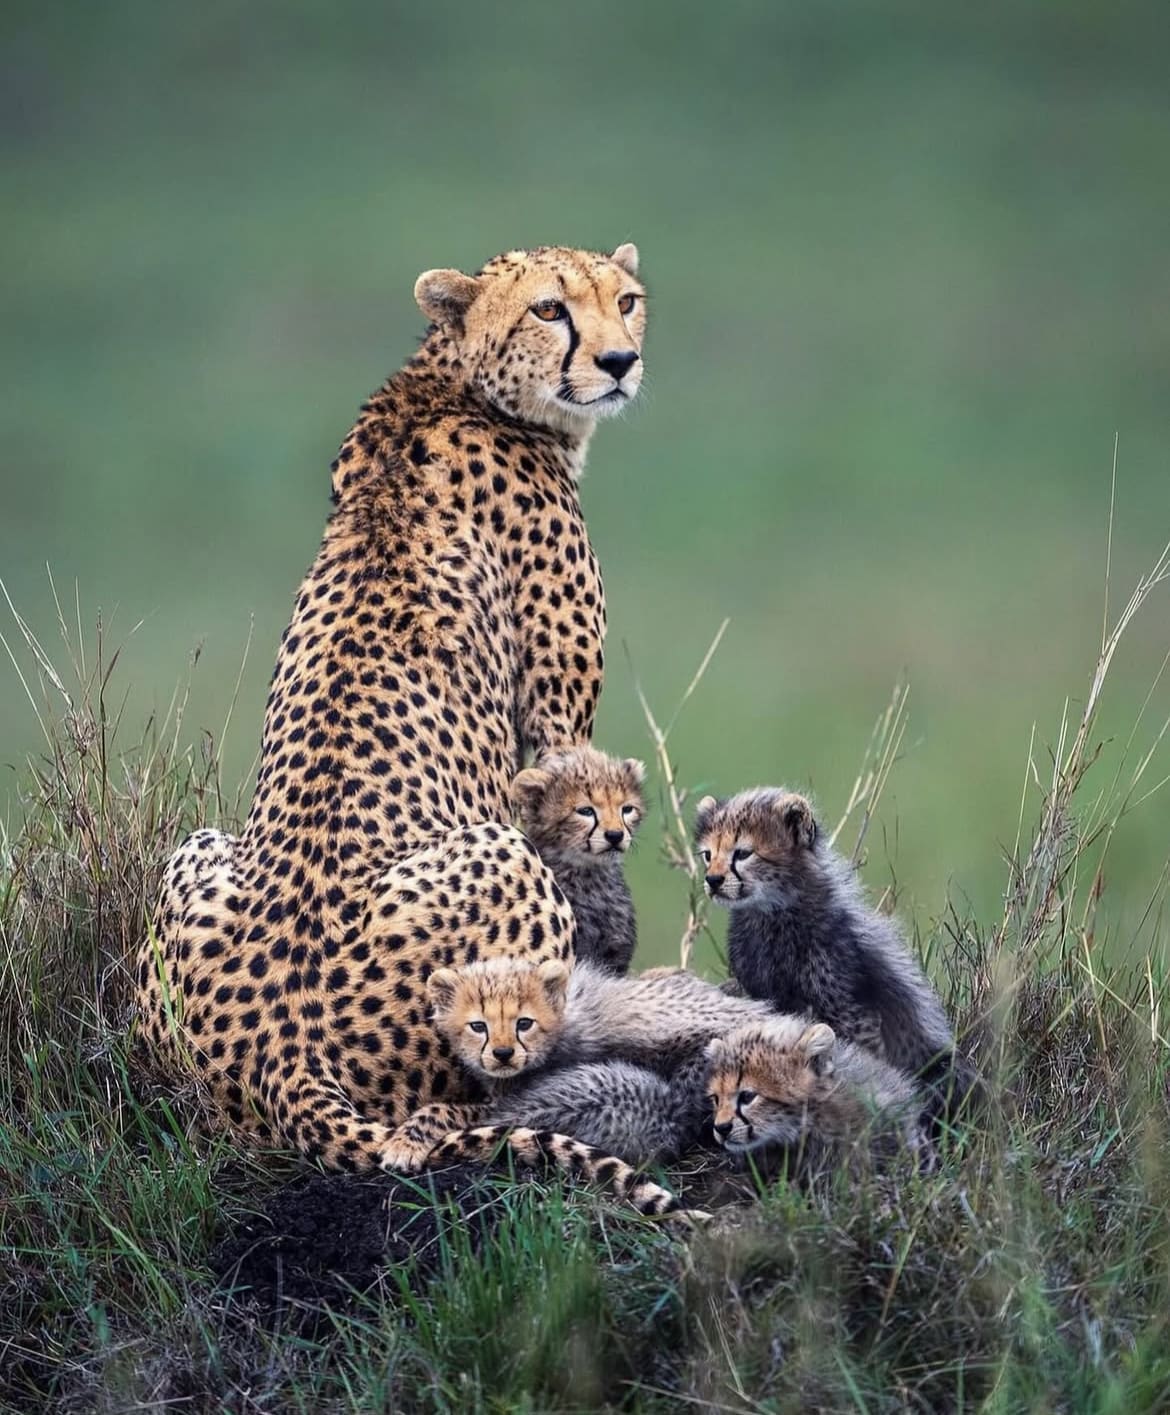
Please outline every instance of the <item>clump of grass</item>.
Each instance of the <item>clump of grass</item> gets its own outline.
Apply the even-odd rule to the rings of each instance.
[[[19,829],[0,835],[0,1243],[6,1257],[0,1291],[0,1392],[7,1380],[19,1409],[122,1351],[116,1314],[131,1310],[165,1326],[188,1307],[184,1256],[204,1245],[216,1221],[216,1174],[241,1162],[224,1144],[201,1144],[192,1137],[165,1095],[147,1110],[144,1089],[130,1084],[128,961],[141,940],[165,856],[187,832],[210,819],[230,822],[240,803],[224,799],[216,741],[205,732],[195,746],[183,745],[188,684],[176,692],[167,710],[131,733],[116,689],[119,654],[100,622],[89,649],[80,622],[69,623],[54,591],[62,647],[58,663],[15,610],[16,640],[0,636],[43,732],[44,752],[29,764],[21,789]]]
[[[245,782],[226,800],[217,738],[204,730],[194,746],[185,741],[190,678],[176,690],[167,709],[136,729],[125,722],[125,696],[119,697],[116,675],[122,649],[99,621],[89,649],[78,604],[75,623],[68,620],[54,586],[53,595],[61,641],[57,661],[8,600],[19,642],[0,633],[0,642],[21,681],[44,738],[44,753],[30,761],[19,791],[20,827],[13,837],[0,827],[0,861],[3,865],[0,920],[8,946],[0,957],[0,985],[11,1002],[0,1015],[0,1046],[9,1070],[42,1051],[49,1037],[60,1047],[91,1049],[123,1031],[127,1017],[127,962],[140,942],[166,856],[187,833],[211,820],[231,829],[238,820]]]
[[[1043,774],[1034,742],[1001,918],[989,926],[951,909],[925,941],[925,953],[990,1084],[987,1110],[944,1143],[933,1171],[826,1176],[811,1185],[774,1181],[755,1203],[725,1210],[711,1231],[685,1241],[584,1195],[530,1183],[508,1191],[493,1241],[477,1251],[456,1225],[436,1268],[407,1264],[311,1326],[274,1319],[216,1287],[207,1264],[217,1233],[294,1172],[287,1162],[252,1157],[199,1132],[186,1105],[139,1073],[127,1043],[127,960],[139,942],[164,858],[186,831],[204,823],[233,828],[241,800],[224,795],[214,738],[186,745],[185,696],[132,732],[115,689],[118,656],[100,631],[92,654],[61,613],[67,674],[20,620],[10,649],[44,729],[45,753],[25,773],[21,823],[0,844],[0,1405],[7,1409],[307,1411],[507,1410],[1153,1411],[1170,1407],[1170,1062],[1165,1015],[1165,873],[1154,883],[1135,939],[1113,939],[1103,925],[1104,865],[1119,821],[1159,785],[1158,756],[1166,731],[1135,728],[1111,786],[1096,788],[1097,713],[1119,637],[1170,574],[1164,555],[1102,640],[1100,660],[1080,719],[1064,718]],[[907,705],[901,689],[882,718],[846,813],[862,839],[901,742]],[[687,867],[686,795],[669,764],[668,736],[646,709],[665,789],[667,848]],[[683,946],[703,927],[701,897],[692,887]]]

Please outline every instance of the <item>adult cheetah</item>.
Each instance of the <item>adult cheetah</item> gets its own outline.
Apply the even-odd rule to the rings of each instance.
[[[267,705],[257,789],[240,838],[200,830],[170,860],[152,931],[137,960],[138,994],[145,1038],[175,1070],[193,1063],[229,1121],[340,1169],[419,1168],[438,1138],[477,1116],[476,1095],[428,1020],[425,982],[433,969],[489,956],[570,959],[575,935],[571,910],[535,850],[509,820],[509,785],[525,754],[589,741],[601,685],[605,620],[600,572],[587,536],[576,487],[596,420],[621,409],[639,388],[645,312],[636,248],[622,244],[610,256],[556,247],[502,254],[473,276],[442,269],[420,275],[414,297],[431,323],[417,354],[366,403],[332,467],[334,510],[280,646]],[[509,1143],[523,1156],[548,1138],[516,1131]],[[483,1129],[466,1140],[471,1152],[496,1141],[499,1132]],[[592,1155],[579,1146],[568,1161],[587,1168]]]

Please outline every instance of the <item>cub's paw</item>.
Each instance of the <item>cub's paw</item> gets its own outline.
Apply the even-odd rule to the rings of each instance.
[[[700,1209],[685,1209],[681,1208],[662,1216],[667,1220],[677,1223],[681,1226],[692,1229],[700,1229],[713,1222],[715,1215]]]

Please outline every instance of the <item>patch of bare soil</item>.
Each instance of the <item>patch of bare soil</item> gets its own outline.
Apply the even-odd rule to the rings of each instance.
[[[211,1254],[211,1267],[223,1287],[270,1317],[311,1309],[345,1307],[413,1258],[416,1272],[433,1272],[441,1265],[447,1242],[458,1228],[477,1249],[505,1211],[502,1182],[478,1166],[457,1165],[418,1176],[312,1174],[273,1193],[256,1213],[247,1215],[222,1237]]]

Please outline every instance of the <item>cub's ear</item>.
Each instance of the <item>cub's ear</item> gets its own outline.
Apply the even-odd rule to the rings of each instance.
[[[544,960],[538,967],[537,973],[549,1004],[558,1009],[563,1008],[566,998],[569,976],[569,970],[563,962],[553,959]]]
[[[810,803],[802,797],[793,795],[783,798],[779,804],[779,809],[783,825],[788,833],[793,844],[799,848],[811,849],[817,838],[818,830]]]
[[[611,255],[611,260],[633,277],[637,276],[639,261],[639,253],[635,244],[626,242],[618,246]]]
[[[450,1011],[454,1004],[459,981],[458,976],[454,970],[447,968],[441,968],[431,973],[426,984],[428,998],[437,1013],[445,1013]]]
[[[835,1065],[833,1057],[836,1041],[836,1037],[832,1028],[826,1024],[818,1023],[808,1027],[802,1034],[797,1043],[799,1049],[804,1053],[807,1063],[816,1074],[823,1076],[832,1074]]]
[[[461,331],[463,324],[463,318],[479,292],[481,282],[454,269],[436,269],[423,272],[414,285],[414,297],[422,313],[432,322]]]
[[[622,763],[623,769],[626,773],[639,787],[644,783],[646,772],[646,766],[642,761],[632,758],[627,758]]]
[[[708,828],[712,818],[718,807],[719,803],[713,795],[705,795],[699,802],[696,810],[695,825],[696,838],[700,837]]]
[[[552,779],[552,774],[540,768],[532,767],[520,771],[512,781],[510,791],[513,808],[521,816],[531,815],[539,806]]]
[[[727,1051],[724,1039],[720,1037],[715,1037],[708,1042],[704,1050],[704,1054],[708,1061],[714,1065],[718,1065],[726,1058]]]

